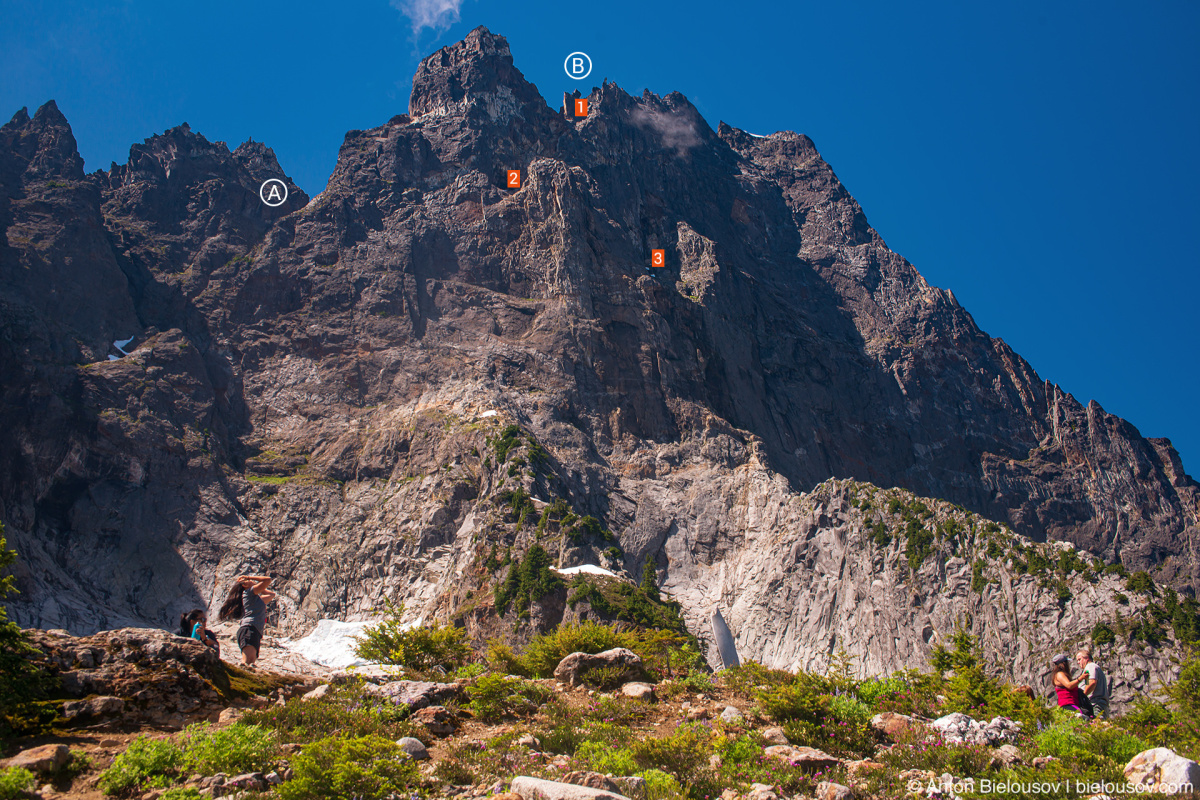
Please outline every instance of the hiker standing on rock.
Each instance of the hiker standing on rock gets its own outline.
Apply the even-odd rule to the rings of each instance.
[[[258,657],[266,620],[266,604],[275,599],[276,595],[269,587],[272,581],[272,577],[259,575],[242,575],[236,580],[219,612],[219,619],[224,620],[240,619],[240,626],[237,632],[236,639],[243,656],[243,661],[246,666],[252,666]]]

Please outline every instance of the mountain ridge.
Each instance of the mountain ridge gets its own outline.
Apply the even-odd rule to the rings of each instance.
[[[933,287],[886,246],[807,136],[786,132],[759,139],[721,122],[714,132],[682,94],[631,96],[610,82],[593,90],[586,119],[551,110],[516,68],[504,38],[480,28],[419,66],[409,111],[374,129],[348,132],[327,188],[311,201],[291,183],[268,148],[211,143],[182,125],[132,148],[129,163],[53,188],[42,162],[70,166],[75,140],[55,106],[0,130],[6,245],[0,252],[0,301],[9,310],[0,357],[4,389],[0,511],[25,562],[14,616],[25,624],[79,628],[170,618],[184,605],[213,602],[232,575],[271,567],[282,576],[279,626],[297,631],[321,616],[362,615],[386,598],[408,603],[414,618],[450,617],[496,575],[474,577],[482,548],[529,546],[531,532],[505,518],[496,497],[517,491],[594,516],[620,541],[621,567],[636,575],[653,558],[667,586],[690,569],[677,547],[701,537],[717,559],[746,541],[745,524],[722,521],[742,500],[717,508],[699,500],[748,464],[785,479],[778,491],[800,497],[830,478],[853,479],[943,498],[1037,538],[1059,539],[1186,587],[1196,581],[1199,490],[1166,440],[1144,440],[1131,425],[1044,382],[1010,347],[982,332],[950,292]],[[80,288],[72,302],[102,315],[60,331],[23,264],[66,268],[99,252],[100,284],[120,296]],[[488,442],[504,438],[504,420],[545,452],[543,466],[492,461]],[[562,539],[561,564],[600,562],[609,542]],[[289,206],[269,210],[253,196],[265,176],[289,182]],[[61,236],[61,219],[78,205],[93,237]],[[134,333],[131,354],[109,362],[109,343]],[[666,268],[649,270],[650,249],[666,249]],[[523,188],[508,192],[504,172],[520,168]]]

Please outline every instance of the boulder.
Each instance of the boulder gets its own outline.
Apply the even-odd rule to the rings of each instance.
[[[86,719],[120,715],[125,711],[125,701],[118,697],[110,696],[95,696],[83,700],[69,701],[63,704],[63,716],[69,720],[78,719]]]
[[[68,700],[63,707],[63,714],[74,721],[120,715],[123,722],[176,727],[195,721],[213,719],[227,704],[214,686],[227,685],[227,670],[213,650],[198,641],[158,629],[124,628],[104,631],[85,637],[68,636],[35,630],[25,632],[38,652],[30,659],[58,679]]]
[[[762,733],[762,739],[769,745],[788,745],[789,741],[783,729],[779,727],[766,728]]]
[[[617,793],[621,793],[621,787],[608,777],[599,773],[587,771],[572,771],[562,776],[561,782],[596,789]]]
[[[841,763],[840,759],[817,749],[805,746],[799,747],[788,745],[772,745],[764,749],[764,754],[772,758],[776,758],[792,764],[814,770],[832,768]]]
[[[996,717],[986,723],[975,720],[959,712],[954,712],[933,721],[930,726],[939,732],[944,742],[952,744],[979,744],[997,746],[1009,741],[1015,740],[1021,729],[1021,724],[1005,717]]]
[[[720,714],[721,721],[727,724],[734,725],[744,724],[745,720],[743,713],[735,707],[731,706],[726,706]]]
[[[832,782],[825,781],[818,783],[814,793],[815,800],[851,800],[853,793],[850,787]]]
[[[429,754],[424,744],[419,740],[413,737],[403,737],[396,742],[400,749],[406,753],[414,760],[425,760],[430,758]]]
[[[618,792],[627,796],[634,797],[643,797],[646,791],[646,780],[638,776],[613,776],[612,781],[619,787]]]
[[[428,706],[415,712],[412,716],[413,721],[423,725],[435,736],[450,736],[456,731],[455,717],[444,706]]]
[[[1177,754],[1168,748],[1156,748],[1138,753],[1124,769],[1124,775],[1130,783],[1146,785],[1150,792],[1157,794],[1185,794],[1182,788],[1189,784],[1193,787],[1200,787],[1200,764]]]
[[[778,796],[773,786],[759,783],[753,783],[745,796],[745,800],[779,800]]]
[[[518,776],[513,779],[510,788],[512,793],[519,795],[524,800],[630,800],[627,796],[606,790],[524,776]]]
[[[537,749],[541,747],[541,742],[537,737],[530,733],[524,734],[516,740],[516,744],[533,749]]]
[[[371,686],[366,690],[376,695],[384,697],[396,705],[406,705],[415,710],[435,705],[441,705],[460,696],[463,690],[462,686],[454,683],[441,683],[422,681],[401,680],[388,682],[377,687]]]
[[[1014,744],[1005,744],[996,749],[995,757],[1003,766],[1009,767],[1023,763],[1022,761],[1019,749]]]
[[[221,711],[217,719],[218,724],[230,724],[237,721],[243,715],[244,710],[233,707],[228,707]]]
[[[326,696],[330,690],[330,684],[321,684],[312,690],[302,695],[302,701],[311,701],[320,699]]]
[[[916,726],[922,724],[913,717],[895,712],[881,712],[870,719],[870,727],[879,737],[888,742],[893,742]]]
[[[625,684],[621,688],[621,693],[625,696],[634,699],[650,702],[655,701],[655,692],[654,687],[650,684],[642,682],[630,682]]]
[[[644,680],[647,676],[641,658],[627,648],[614,648],[595,654],[588,654],[580,652],[571,653],[560,661],[554,672],[555,678],[573,687],[583,685],[585,675],[593,669],[604,668],[617,670],[621,678],[628,681]]]
[[[270,785],[263,773],[259,772],[252,772],[237,775],[227,779],[223,785],[223,789],[227,791],[232,790],[259,791],[266,791]]]
[[[71,755],[67,746],[63,744],[48,744],[21,751],[15,756],[0,763],[5,768],[19,767],[35,773],[48,773],[55,772],[64,767],[71,761]]]

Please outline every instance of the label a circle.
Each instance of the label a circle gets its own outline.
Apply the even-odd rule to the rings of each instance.
[[[277,207],[282,205],[286,202],[288,194],[288,187],[282,180],[273,178],[265,180],[260,187],[259,195],[263,203],[270,207]]]
[[[592,61],[588,55],[581,51],[577,51],[568,55],[564,63],[564,69],[569,78],[580,80],[587,77],[592,72]]]

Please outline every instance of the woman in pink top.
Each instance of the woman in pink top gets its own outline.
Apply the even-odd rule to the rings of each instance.
[[[1057,694],[1058,706],[1075,712],[1086,718],[1091,719],[1094,713],[1090,703],[1082,691],[1077,688],[1083,677],[1082,672],[1079,678],[1071,679],[1070,674],[1070,661],[1066,655],[1059,655],[1052,660],[1053,674],[1052,682]]]

